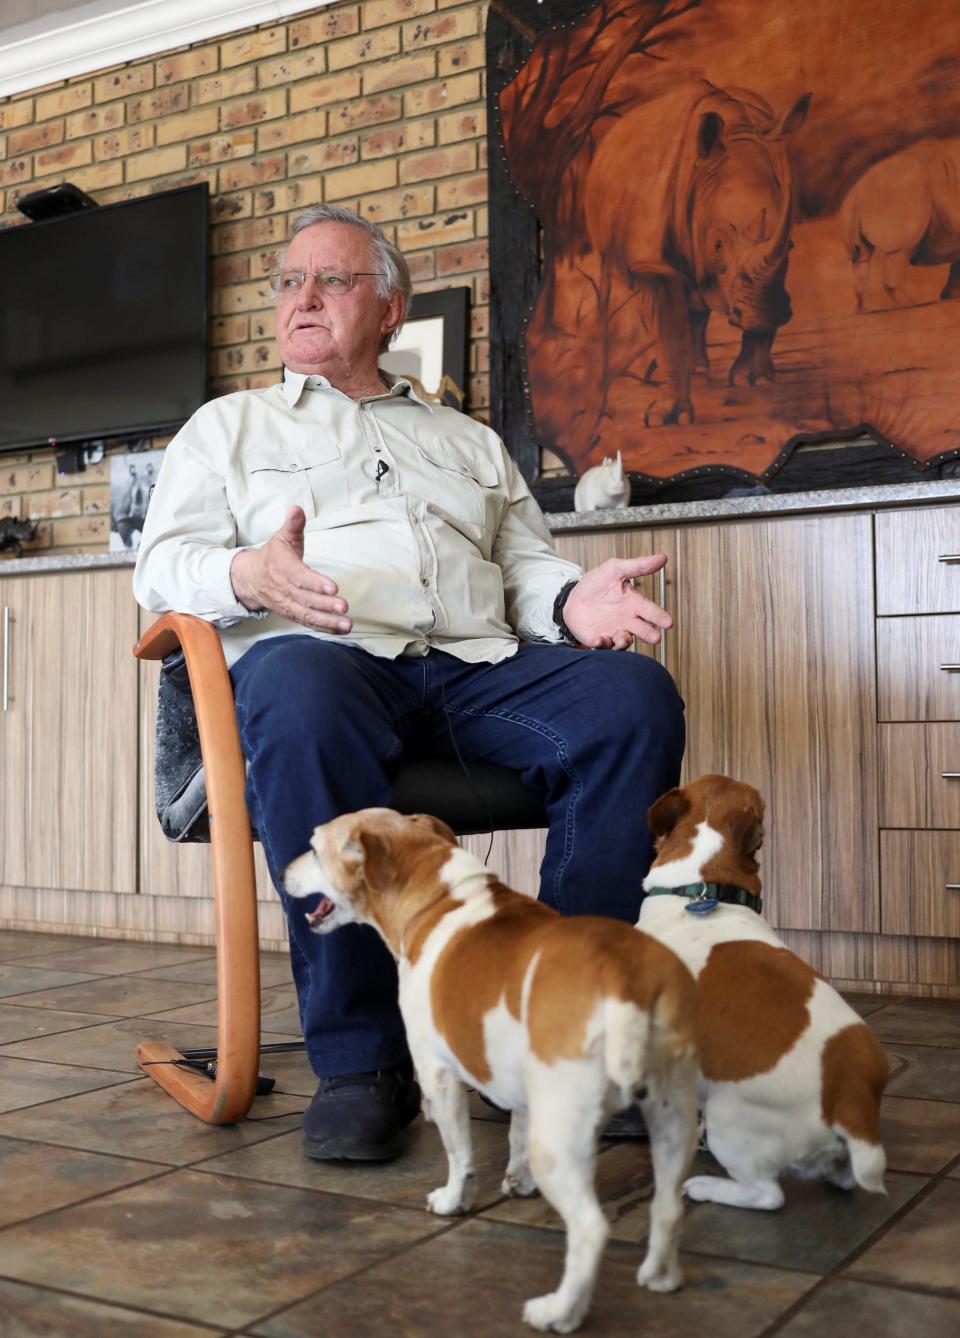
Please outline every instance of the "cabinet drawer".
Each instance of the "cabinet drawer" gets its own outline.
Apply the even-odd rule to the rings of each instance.
[[[960,828],[960,723],[924,724],[881,724],[879,731],[880,826],[886,828]]]
[[[932,617],[901,617],[880,619],[877,623],[878,710],[880,721],[960,721],[960,618],[954,614]],[[957,665],[954,671],[942,666]]]
[[[911,935],[933,937],[960,937],[960,831],[881,831],[881,900],[882,932],[887,935]]]
[[[877,513],[876,519],[876,565],[877,611],[880,615],[896,614],[960,612],[960,506]]]

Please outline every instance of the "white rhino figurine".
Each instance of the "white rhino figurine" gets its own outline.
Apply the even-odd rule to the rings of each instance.
[[[628,506],[630,486],[623,472],[621,454],[618,450],[615,459],[606,457],[601,464],[587,469],[577,483],[574,495],[574,511],[581,512],[612,508],[624,508]]]

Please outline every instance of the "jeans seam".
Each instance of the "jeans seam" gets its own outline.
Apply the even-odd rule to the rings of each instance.
[[[565,915],[569,913],[566,901],[561,892],[560,883],[573,852],[576,807],[582,788],[582,780],[570,761],[564,739],[542,723],[513,711],[494,710],[484,711],[473,708],[464,708],[447,706],[448,713],[479,718],[495,718],[517,724],[539,734],[556,745],[558,758],[571,783],[571,793],[566,805],[563,852],[556,869],[552,884],[553,900]]]
[[[238,731],[241,743],[241,750],[246,762],[247,756],[247,750],[244,745],[248,740],[244,710],[240,702],[236,702],[236,712]],[[247,762],[246,775],[246,782],[255,798],[258,815],[262,817],[263,810],[255,779]],[[276,867],[273,850],[263,831],[258,826],[257,833],[271,870]],[[277,882],[279,878],[279,871],[274,882],[278,892]]]

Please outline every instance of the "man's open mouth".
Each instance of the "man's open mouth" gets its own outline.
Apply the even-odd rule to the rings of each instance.
[[[335,908],[334,904],[328,897],[322,897],[318,905],[314,910],[305,913],[308,923],[312,926],[319,924],[333,912]]]

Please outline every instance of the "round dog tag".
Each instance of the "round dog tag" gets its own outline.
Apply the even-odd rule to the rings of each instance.
[[[719,902],[714,898],[698,898],[688,902],[685,907],[686,912],[693,914],[702,915],[712,913],[716,908]]]

